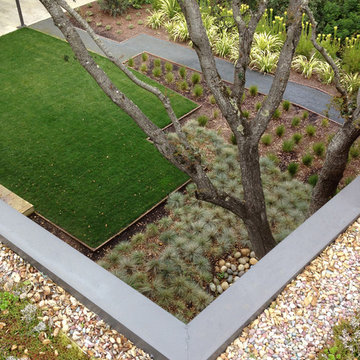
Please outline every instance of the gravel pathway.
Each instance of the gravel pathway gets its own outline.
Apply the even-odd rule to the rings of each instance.
[[[58,286],[46,276],[41,273],[0,242],[0,287],[7,291],[14,290],[19,283],[23,283],[27,284],[20,292],[20,298],[27,298],[38,305],[43,311],[43,321],[47,323],[54,328],[54,337],[58,334],[60,329],[76,342],[85,353],[96,358],[107,359],[117,359],[148,360],[152,359],[149,355],[145,353],[140,349],[136,347],[124,336],[113,330],[96,315],[79,302],[62,288]]]
[[[351,318],[355,311],[360,311],[360,218],[331,245],[324,250],[321,255],[311,262],[297,278],[288,285],[271,305],[248,326],[244,329],[242,333],[217,360],[254,359],[277,359],[286,360],[315,359],[319,350],[332,341],[332,328],[340,319]]]

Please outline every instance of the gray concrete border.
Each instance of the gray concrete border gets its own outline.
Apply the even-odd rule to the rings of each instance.
[[[355,220],[360,215],[360,176],[307,220],[270,252],[252,269],[243,276],[187,325],[183,323],[86,257],[4,203],[0,200],[0,240],[64,288],[98,314],[107,322],[157,359],[186,360],[203,360],[216,358],[250,321],[254,319],[298,273]]]

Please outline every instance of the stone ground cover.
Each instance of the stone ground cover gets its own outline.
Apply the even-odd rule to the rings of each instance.
[[[0,38],[2,71],[1,76],[0,105],[3,110],[0,115],[1,132],[0,137],[0,183],[35,205],[36,210],[90,246],[95,247],[135,219],[185,181],[186,177],[163,158],[130,118],[116,107],[101,91],[93,80],[85,72],[74,58],[68,45],[61,41],[29,29],[23,29]],[[113,81],[129,95],[156,124],[162,127],[169,123],[169,119],[155,97],[143,92],[133,85],[104,58],[94,55],[104,69],[108,70]],[[170,92],[171,100],[179,117],[197,106],[190,100]]]
[[[112,329],[97,316],[63,289],[22,259],[21,257],[0,243],[0,293],[4,291],[18,295],[24,305],[25,300],[37,307],[38,322],[43,322],[47,328],[47,338],[51,339],[52,343],[45,346],[50,350],[54,340],[61,337],[61,331],[74,341],[87,356],[73,357],[64,351],[61,356],[56,357],[54,352],[50,355],[46,353],[47,357],[27,357],[25,352],[27,341],[19,341],[9,344],[6,337],[0,336],[0,359],[2,360],[3,348],[10,349],[12,345],[17,345],[17,349],[14,349],[11,355],[24,356],[20,358],[29,360],[37,359],[41,360],[60,359],[72,360],[83,359],[88,359],[92,357],[103,359],[124,359],[151,360],[150,356],[134,346],[127,338]],[[2,335],[2,331],[6,332],[9,324],[7,314],[0,311],[0,335]],[[70,341],[64,340],[67,346]],[[19,287],[19,283],[24,285]]]
[[[3,291],[0,289],[0,360],[19,359],[33,359],[46,360],[54,358],[61,360],[83,360],[90,359],[80,349],[76,344],[71,342],[68,338],[61,333],[59,328],[53,329],[42,321],[42,313],[36,305],[30,303],[26,296],[16,296],[25,293],[26,284],[21,284],[17,283],[14,292]],[[14,274],[13,278],[21,279],[19,275]]]
[[[321,349],[332,346],[333,337],[332,330],[333,326],[343,319],[351,319],[360,309],[360,218],[354,223],[332,244],[325,249],[316,259],[309,264],[299,276],[290,283],[270,306],[260,316],[244,329],[242,333],[227,349],[218,360],[263,359],[316,359]]]

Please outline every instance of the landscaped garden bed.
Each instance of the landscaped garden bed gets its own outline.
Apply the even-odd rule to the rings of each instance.
[[[157,222],[148,225],[144,232],[133,235],[130,242],[119,243],[100,261],[101,265],[184,321],[188,321],[246,272],[257,262],[256,256],[249,247],[246,233],[241,222],[227,212],[196,200],[193,185],[189,185],[184,195],[177,193],[171,195],[167,203],[165,216]],[[260,153],[267,158],[262,160],[263,180],[268,209],[268,217],[277,241],[280,241],[305,220],[312,188],[305,183],[315,184],[324,159],[325,150],[331,136],[340,128],[338,124],[320,115],[284,101],[278,109],[260,143]],[[204,165],[208,169],[211,179],[232,193],[241,192],[240,176],[235,159],[235,148],[230,130],[222,117],[199,72],[144,52],[128,61],[128,65],[167,86],[201,103],[202,107],[193,117],[195,121],[187,123],[184,128],[186,133],[192,134],[191,139],[201,151],[207,161]],[[243,101],[243,111],[248,111],[250,118],[257,112],[264,96],[258,93],[256,86],[251,86]],[[358,174],[360,149],[358,141],[352,148],[348,167],[340,186],[346,185]],[[176,134],[168,135],[176,140]],[[229,93],[232,86],[227,84]],[[201,91],[196,94],[195,87]]]
[[[0,104],[3,110],[0,116],[1,129],[0,183],[33,204],[38,212],[91,247],[96,247],[121,230],[165,197],[169,193],[186,181],[187,177],[165,160],[131,119],[111,103],[73,57],[69,46],[61,41],[29,29],[22,30],[1,37],[3,72]],[[109,72],[115,84],[122,88],[158,126],[165,127],[170,121],[157,99],[134,85],[102,57],[94,54],[103,68]],[[198,105],[185,98],[166,90],[179,117],[194,109]],[[148,81],[145,76],[138,74],[141,79]]]

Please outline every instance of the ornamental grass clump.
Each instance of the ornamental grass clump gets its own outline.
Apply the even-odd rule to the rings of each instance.
[[[133,58],[129,58],[128,62],[127,63],[128,66],[130,67],[134,67],[134,59]]]
[[[261,137],[261,141],[265,146],[269,146],[272,142],[272,135],[270,134],[265,134]]]
[[[252,85],[251,87],[250,85],[249,91],[250,95],[254,97],[258,94],[258,87],[256,85]]]
[[[196,84],[193,89],[193,94],[195,97],[199,97],[203,95],[203,88],[200,84]]]
[[[299,126],[300,122],[300,118],[298,117],[293,117],[291,124],[292,127],[296,127]]]
[[[213,259],[219,259],[232,251],[237,243],[250,246],[242,221],[230,212],[224,209],[196,199],[196,186],[189,183],[185,193],[174,193],[169,196],[166,207],[168,215],[151,226],[140,236],[140,243],[132,239],[126,247],[118,245],[99,262],[117,276],[165,309],[171,312],[181,320],[187,322],[208,305],[215,297],[206,290],[213,279]],[[288,174],[284,173],[269,158],[262,158],[260,162],[265,195],[270,223],[273,227],[276,240],[279,241],[285,237],[305,219],[310,197],[310,186],[293,179]],[[191,120],[183,128],[191,145],[200,149],[203,160],[203,166],[207,169],[210,179],[215,185],[241,198],[243,194],[240,171],[235,148],[214,131],[198,125],[197,121]],[[179,153],[184,151],[183,144],[174,133],[168,133],[169,137]],[[117,263],[113,264],[109,258],[112,252],[116,252],[120,255]]]
[[[355,145],[355,144],[351,146],[349,152],[349,156],[352,158],[358,158],[360,155],[360,149],[359,145]]]
[[[186,75],[187,72],[185,67],[180,67],[179,72],[180,77],[183,79],[185,79]]]
[[[162,73],[162,71],[161,67],[154,67],[152,71],[152,74],[156,77],[161,77]]]
[[[198,117],[197,120],[198,124],[203,127],[206,126],[209,120],[209,119],[206,115],[202,115]]]
[[[312,187],[316,187],[315,186],[318,180],[318,175],[316,174],[314,174],[310,176],[309,175],[308,182]]]
[[[167,83],[171,83],[174,82],[174,78],[175,78],[173,73],[172,72],[168,72],[167,74],[166,72],[165,79]]]
[[[216,103],[215,97],[212,95],[209,96],[209,101],[211,105],[215,105]]]
[[[165,71],[168,73],[172,71],[173,69],[173,64],[169,63],[171,62],[166,62],[164,66],[165,67]]]
[[[289,140],[284,140],[282,146],[282,150],[285,152],[292,152],[294,150],[295,142],[291,139]]]
[[[178,85],[179,89],[183,91],[187,91],[189,88],[189,86],[186,80],[184,80],[178,83]]]
[[[289,110],[291,106],[291,105],[290,101],[286,100],[284,100],[282,104],[282,107],[284,111],[289,111]]]
[[[306,128],[306,132],[308,136],[313,137],[315,135],[316,131],[316,130],[315,126],[311,125],[308,125]]]
[[[292,140],[296,143],[294,144],[299,144],[303,136],[299,133],[294,133],[292,137]]]
[[[284,135],[285,131],[285,126],[283,125],[279,125],[276,129],[275,131],[277,136],[280,137],[282,137]]]
[[[194,72],[191,76],[191,81],[193,85],[194,85],[198,84],[201,80],[201,75],[198,73]]]
[[[310,154],[305,154],[302,158],[302,163],[306,166],[310,167],[312,164],[313,160],[313,156]]]
[[[324,155],[325,151],[325,146],[323,142],[318,142],[314,144],[313,145],[313,150],[316,155],[320,157]]]
[[[281,115],[281,112],[279,108],[277,108],[274,112],[272,118],[275,119],[279,119]]]
[[[298,170],[299,166],[299,164],[295,162],[290,162],[287,168],[287,169],[291,177],[295,176]]]

